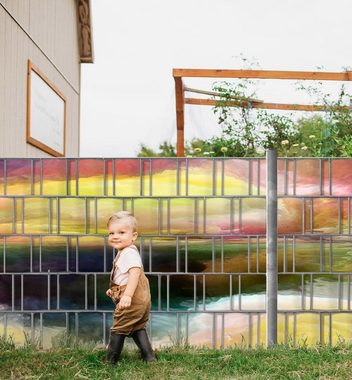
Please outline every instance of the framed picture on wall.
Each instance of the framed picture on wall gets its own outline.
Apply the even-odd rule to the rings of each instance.
[[[28,143],[54,156],[59,157],[65,156],[66,144],[66,99],[53,83],[49,81],[47,77],[28,59],[27,100],[27,143]]]

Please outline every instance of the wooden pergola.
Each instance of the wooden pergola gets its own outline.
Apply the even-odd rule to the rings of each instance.
[[[241,78],[262,79],[295,80],[310,80],[333,81],[352,81],[352,71],[338,72],[317,72],[295,71],[248,70],[187,69],[173,69],[173,75],[175,82],[176,114],[177,136],[177,157],[184,157],[184,104],[214,106],[218,104],[218,101],[214,99],[202,99],[185,97],[185,92],[192,92],[215,96],[221,96],[213,92],[193,89],[185,87],[182,78],[230,78],[237,79]],[[319,105],[298,104],[268,103],[254,99],[249,99],[253,108],[280,110],[311,111],[323,111],[327,106]],[[239,107],[239,102],[234,100],[227,103],[230,106]]]

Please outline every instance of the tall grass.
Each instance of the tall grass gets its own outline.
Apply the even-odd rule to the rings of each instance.
[[[124,350],[121,361],[115,366],[108,365],[105,361],[105,350],[101,347],[95,347],[90,344],[80,344],[76,341],[65,340],[52,349],[43,351],[30,344],[17,348],[11,339],[0,339],[0,379],[136,379],[140,380],[149,379],[303,379],[352,379],[351,371],[352,365],[352,345],[341,343],[333,347],[323,346],[309,347],[305,345],[294,347],[290,345],[281,345],[268,349],[262,347],[247,349],[237,347],[218,350],[185,346],[174,346],[157,351],[158,362],[147,364],[143,363],[136,350]]]

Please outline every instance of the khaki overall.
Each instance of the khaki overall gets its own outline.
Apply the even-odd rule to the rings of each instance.
[[[149,318],[149,314],[151,302],[151,297],[150,293],[149,282],[144,272],[143,267],[141,267],[141,271],[136,289],[132,298],[130,307],[122,309],[118,309],[118,304],[126,289],[127,285],[122,285],[120,286],[112,282],[117,260],[119,258],[115,258],[110,277],[110,288],[112,292],[112,299],[116,305],[113,317],[113,324],[111,328],[112,332],[125,335],[130,335],[135,331],[145,328],[147,322]]]

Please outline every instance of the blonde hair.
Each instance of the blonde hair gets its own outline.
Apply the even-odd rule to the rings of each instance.
[[[120,211],[111,215],[107,223],[107,227],[109,227],[111,223],[115,222],[122,221],[126,222],[127,225],[132,228],[133,232],[137,232],[137,221],[134,215],[128,211]]]

